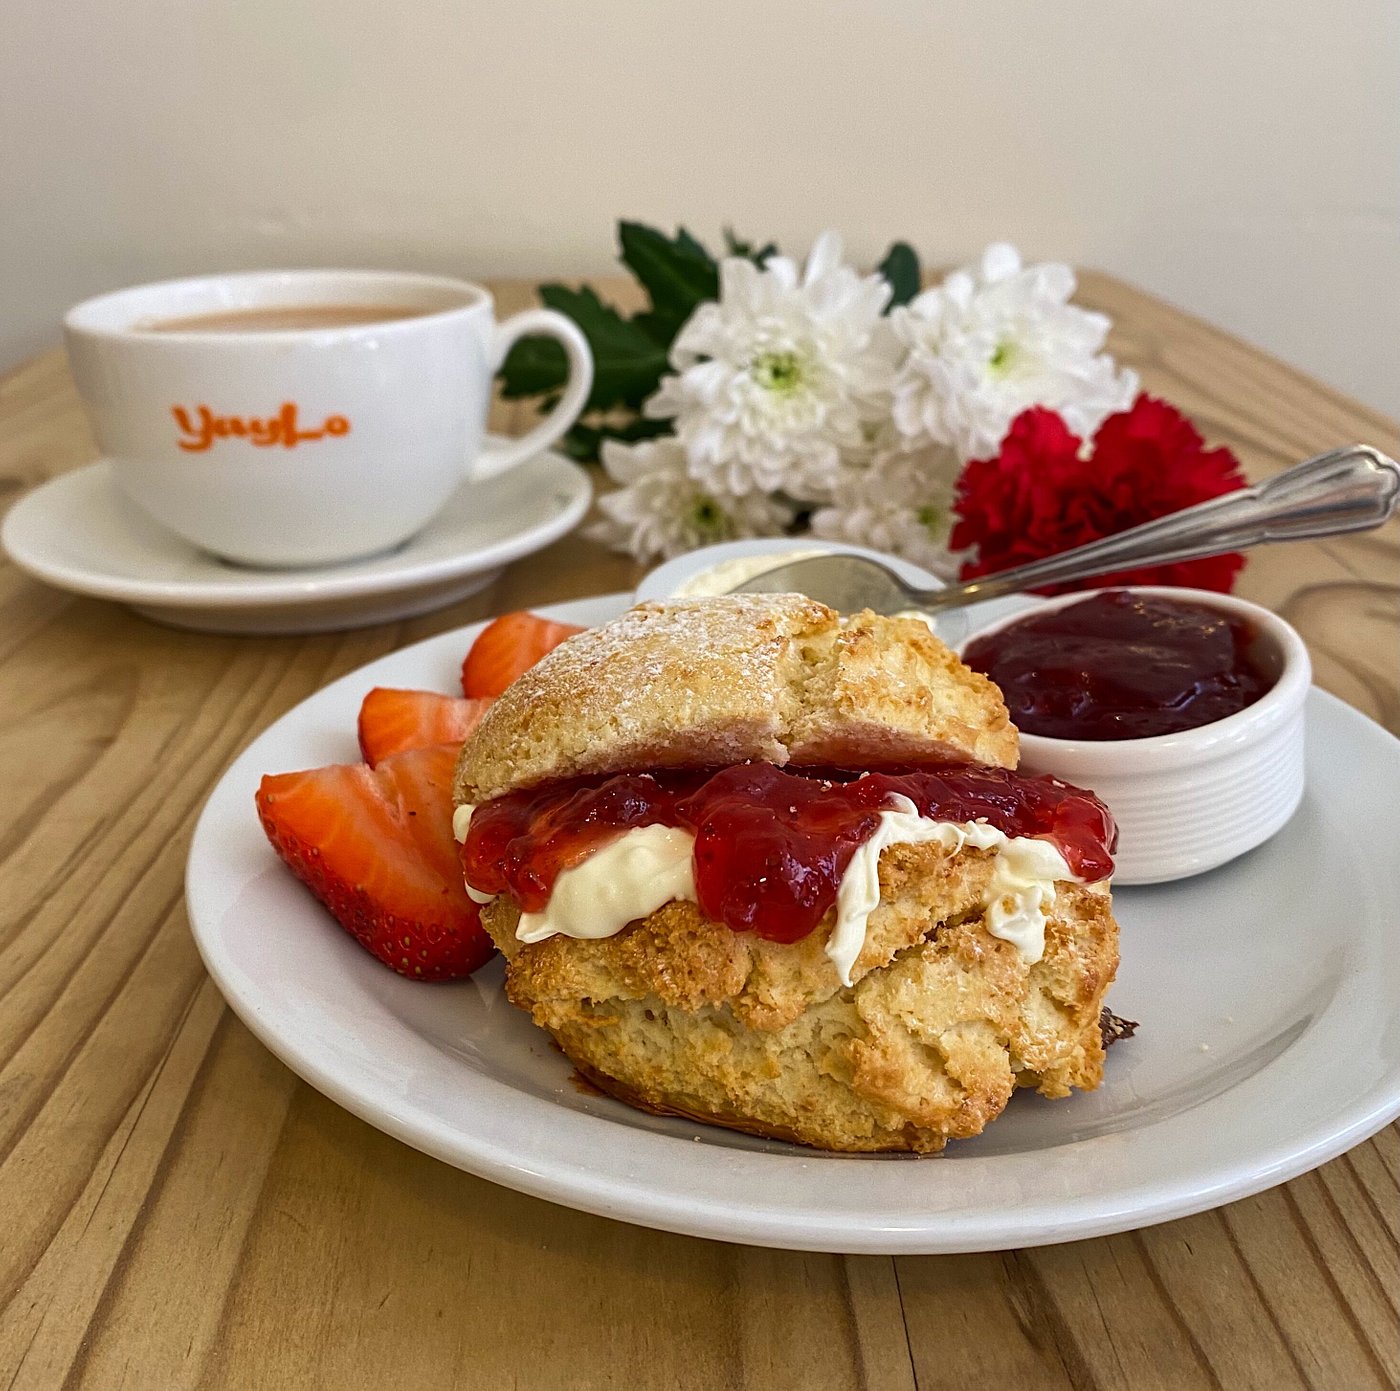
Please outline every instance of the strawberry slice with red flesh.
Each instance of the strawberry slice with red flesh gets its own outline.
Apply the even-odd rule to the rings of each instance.
[[[372,766],[399,753],[438,744],[450,744],[459,747],[474,730],[492,701],[459,698],[434,692],[376,687],[365,696],[358,719],[359,744],[365,760]]]
[[[462,688],[467,698],[498,697],[512,682],[567,638],[583,631],[579,626],[552,621],[521,610],[501,616],[489,623],[478,636],[465,659],[462,671]]]
[[[277,853],[347,931],[378,959],[402,975],[425,980],[446,980],[468,975],[493,955],[494,947],[479,921],[479,909],[466,894],[452,826],[451,786],[457,754],[456,746],[442,744],[385,758],[374,769],[363,764],[331,766],[308,771],[264,776],[255,799],[262,826]]]

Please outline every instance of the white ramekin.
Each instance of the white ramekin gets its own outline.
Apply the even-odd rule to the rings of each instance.
[[[1020,734],[1020,770],[1034,774],[1048,773],[1095,792],[1113,813],[1119,828],[1115,883],[1148,884],[1183,878],[1217,867],[1258,846],[1282,828],[1299,805],[1304,785],[1304,705],[1311,681],[1311,665],[1303,640],[1289,624],[1262,607],[1231,596],[1185,588],[1127,585],[1131,592],[1165,597],[1213,608],[1249,622],[1257,636],[1253,657],[1277,681],[1263,697],[1237,714],[1181,733],[1116,741],[1080,741]],[[1036,613],[1080,602],[1088,591],[1055,597],[974,632],[962,646]]]

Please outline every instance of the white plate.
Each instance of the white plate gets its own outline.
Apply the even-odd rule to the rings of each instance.
[[[987,1133],[933,1158],[841,1158],[642,1113],[573,1087],[563,1057],[502,995],[498,963],[461,984],[421,985],[397,977],[364,953],[284,870],[264,841],[252,808],[260,774],[356,758],[354,722],[362,694],[375,683],[451,690],[475,627],[437,637],[374,662],[303,702],[256,740],[223,777],[201,816],[188,862],[187,899],[195,936],[210,972],[247,1025],[300,1076],[370,1123],[445,1161],[519,1190],[598,1214],[691,1234],[780,1247],[849,1252],[953,1252],[1025,1246],[1114,1232],[1196,1212],[1278,1184],[1350,1148],[1400,1114],[1400,944],[1394,913],[1400,898],[1400,742],[1338,700],[1315,690],[1308,703],[1308,789],[1298,814],[1269,844],[1214,872],[1177,884],[1123,890],[1114,897],[1122,928],[1122,968],[1109,1000],[1119,1013],[1141,1021],[1139,1036],[1112,1048],[1101,1089],[1058,1102],[1020,1094]],[[545,610],[563,621],[598,623],[626,603],[613,595]]]
[[[588,508],[592,488],[585,471],[556,453],[546,451],[496,479],[463,486],[423,530],[392,551],[350,563],[293,570],[248,569],[218,559],[160,527],[120,494],[106,460],[60,475],[29,493],[5,517],[0,539],[15,564],[41,580],[78,593],[125,602],[147,616],[169,625],[215,632],[282,633],[337,630],[408,617],[446,605],[489,584],[507,564],[544,547],[576,525]]]

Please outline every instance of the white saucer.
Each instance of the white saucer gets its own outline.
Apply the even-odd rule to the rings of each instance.
[[[103,460],[60,476],[30,492],[5,516],[0,541],[16,565],[41,580],[72,592],[125,602],[141,614],[167,625],[213,632],[263,634],[340,630],[409,617],[441,607],[485,587],[510,562],[539,550],[574,527],[588,509],[592,488],[586,472],[557,453],[545,452],[496,479],[464,486],[420,533],[390,552],[346,564],[276,571],[239,567],[202,551],[153,522],[118,491],[110,463]]]
[[[356,759],[355,718],[364,693],[375,684],[452,690],[478,624],[397,651],[329,685],[275,722],[234,762],[209,799],[195,831],[185,882],[191,926],[206,965],[233,1008],[260,1039],[308,1082],[375,1126],[447,1162],[522,1191],[605,1216],[722,1240],[826,1251],[918,1254],[996,1249],[1099,1236],[1198,1212],[1283,1182],[1355,1146],[1400,1114],[1400,939],[1394,930],[1400,863],[1384,849],[1400,838],[1400,743],[1364,716],[1319,690],[1307,698],[1307,790],[1296,816],[1267,844],[1216,870],[1182,882],[1114,891],[1123,961],[1109,998],[1114,1010],[1141,1023],[1137,1036],[1112,1048],[1101,1089],[1056,1102],[1021,1093],[986,1133],[928,1159],[832,1156],[639,1111],[571,1085],[569,1063],[503,994],[499,961],[461,983],[424,985],[391,974],[339,928],[270,851],[252,805],[261,774]],[[542,610],[558,620],[593,625],[622,612],[631,596],[611,595]],[[991,619],[1026,601],[1005,599],[985,609]]]

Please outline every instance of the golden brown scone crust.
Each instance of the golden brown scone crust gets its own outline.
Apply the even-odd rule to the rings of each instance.
[[[933,1152],[949,1139],[975,1135],[1004,1108],[1015,1086],[1033,1087],[1051,1098],[1100,1084],[1104,1056],[1098,1017],[1118,963],[1118,936],[1106,885],[1059,884],[1042,960],[1028,967],[1013,945],[990,935],[980,914],[991,854],[973,849],[951,854],[932,844],[891,846],[880,858],[881,897],[850,987],[842,986],[824,952],[828,924],[793,945],[770,942],[706,919],[694,904],[674,901],[611,939],[584,941],[558,937],[527,946],[513,938],[519,910],[502,896],[485,909],[482,919],[507,960],[507,994],[550,1032],[584,1076],[630,1104],[834,1150]]]
[[[1018,736],[995,684],[968,669],[922,622],[863,613],[842,621],[835,612],[800,595],[738,595],[641,604],[617,619],[567,640],[516,681],[494,704],[462,751],[454,791],[456,802],[480,802],[519,787],[581,774],[670,767],[721,766],[747,761],[864,767],[954,759],[1015,767]]]

